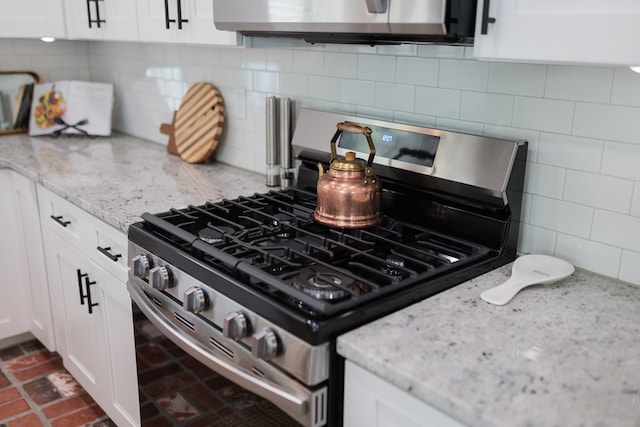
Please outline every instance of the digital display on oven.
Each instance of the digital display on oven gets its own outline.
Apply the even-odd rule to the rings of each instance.
[[[440,140],[439,136],[425,134],[401,130],[369,125],[372,130],[372,138],[376,151],[376,156],[392,159],[427,167],[432,167]],[[356,134],[343,132],[338,143],[338,147],[348,150],[364,153],[369,153],[369,148],[365,138],[360,134]]]

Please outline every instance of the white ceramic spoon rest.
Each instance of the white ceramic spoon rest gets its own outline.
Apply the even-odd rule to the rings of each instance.
[[[507,281],[497,286],[483,292],[480,296],[482,299],[492,304],[501,305],[507,304],[519,291],[528,286],[536,284],[548,284],[567,277],[573,273],[575,269],[570,263],[551,256],[535,254],[520,256],[512,266],[512,275]]]

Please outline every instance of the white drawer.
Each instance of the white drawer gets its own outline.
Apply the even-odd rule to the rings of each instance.
[[[58,235],[78,249],[92,260],[123,282],[126,282],[128,269],[126,256],[127,246],[127,237],[125,233],[109,225],[42,186],[38,186],[38,196],[42,214],[41,219],[44,228]]]

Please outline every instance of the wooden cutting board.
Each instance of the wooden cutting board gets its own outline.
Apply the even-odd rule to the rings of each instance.
[[[190,163],[198,163],[206,161],[211,155],[217,146],[222,133],[224,122],[224,105],[222,96],[216,87],[209,83],[200,82],[191,86],[183,98],[180,107],[175,113],[172,125],[164,124],[161,128],[161,132],[169,134],[170,138],[168,148],[169,153],[173,150],[171,135],[171,129],[175,143],[175,151],[181,158]]]

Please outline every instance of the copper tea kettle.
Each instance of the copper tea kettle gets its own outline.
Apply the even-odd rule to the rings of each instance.
[[[371,137],[372,129],[351,123],[337,123],[337,130],[330,142],[331,153],[330,170],[325,174],[321,162],[318,166],[320,175],[317,184],[317,205],[314,215],[315,220],[327,226],[341,228],[362,228],[371,227],[380,223],[383,217],[381,210],[381,201],[382,187],[380,181],[372,172],[372,165],[375,154],[375,148]],[[353,133],[360,133],[366,138],[370,152],[367,162],[355,157],[355,152],[346,152],[344,158],[338,158],[336,152],[336,142],[342,131]]]

